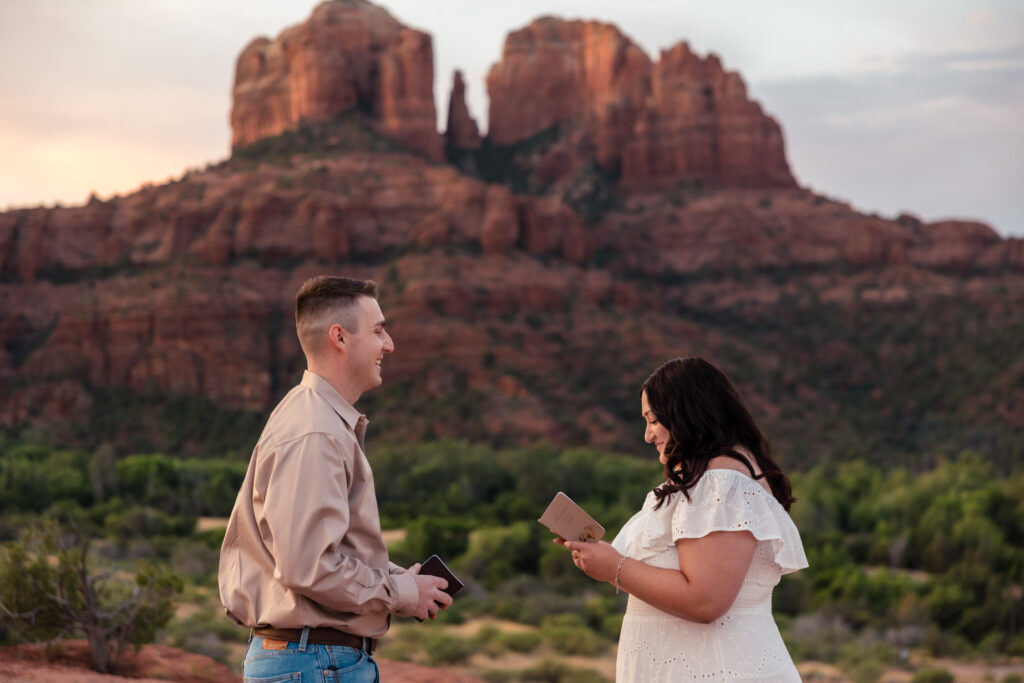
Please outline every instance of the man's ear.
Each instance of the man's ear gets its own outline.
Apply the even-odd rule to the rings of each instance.
[[[340,350],[345,350],[349,334],[340,324],[334,324],[327,330],[328,342],[333,348]]]

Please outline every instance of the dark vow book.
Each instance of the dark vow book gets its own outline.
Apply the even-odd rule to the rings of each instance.
[[[420,574],[437,576],[443,578],[447,581],[447,587],[443,590],[451,596],[460,590],[464,585],[435,553],[422,563],[419,572]]]
[[[464,585],[436,554],[434,554],[421,564],[419,573],[423,575],[428,575],[437,576],[443,578],[447,581],[447,586],[442,590],[452,596],[461,589]],[[418,621],[422,622],[424,620],[417,617]]]

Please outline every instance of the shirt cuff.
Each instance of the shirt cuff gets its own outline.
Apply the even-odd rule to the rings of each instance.
[[[419,602],[419,590],[415,579],[415,575],[407,571],[400,573],[392,573],[391,577],[395,584],[397,592],[397,603],[393,611],[396,617],[408,617],[413,615]]]

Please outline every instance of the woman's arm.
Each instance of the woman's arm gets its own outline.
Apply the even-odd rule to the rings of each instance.
[[[643,601],[671,614],[700,623],[711,623],[726,613],[736,598],[748,570],[758,542],[749,531],[720,531],[695,539],[681,539],[676,542],[680,570],[659,568],[628,558],[619,566],[623,556],[607,543],[568,542],[561,539],[555,539],[573,552],[574,564],[592,578],[614,584],[617,570],[619,587]]]

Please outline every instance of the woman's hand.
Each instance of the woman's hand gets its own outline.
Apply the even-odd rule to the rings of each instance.
[[[595,542],[567,541],[562,538],[556,538],[554,542],[564,546],[571,551],[574,564],[592,579],[605,582],[613,582],[615,578],[615,572],[622,555],[608,543],[603,541]]]

